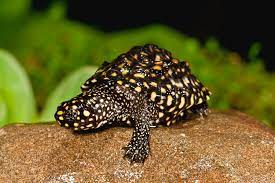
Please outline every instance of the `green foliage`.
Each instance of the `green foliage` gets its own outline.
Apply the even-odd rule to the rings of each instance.
[[[250,61],[254,61],[257,60],[255,61],[259,60],[258,56],[262,48],[260,43],[256,42],[257,43],[252,44],[248,52],[248,57]]]
[[[42,112],[41,117],[39,121],[53,121],[54,119],[53,115],[55,112],[58,105],[63,101],[68,100],[80,93],[80,86],[95,72],[97,68],[93,67],[85,67],[76,71],[61,81],[61,82],[57,87],[52,93],[48,99],[46,103],[45,107]]]
[[[31,0],[11,0],[13,1],[7,0],[1,0],[0,13],[0,22],[3,21],[12,21],[26,15],[28,12]]]
[[[69,22],[57,16],[53,16],[51,11],[51,15],[47,14],[43,16],[42,15],[38,15],[29,20],[24,27],[24,29],[19,30],[16,34],[11,37],[7,49],[11,50],[16,55],[17,55],[22,64],[26,69],[34,86],[35,97],[38,103],[39,110],[41,110],[46,101],[45,102],[46,97],[55,87],[62,78],[69,73],[82,66],[93,64],[94,59],[98,62],[96,48],[101,44],[102,34],[99,32],[73,22]]]
[[[17,62],[15,58],[8,53],[3,50],[0,50],[0,126],[1,126],[8,122],[34,121],[36,114],[36,110],[34,98],[31,86],[28,79],[26,74],[22,68]]]
[[[275,126],[275,100],[274,96],[275,90],[275,75],[265,71],[262,64],[264,62],[258,57],[262,46],[258,43],[251,45],[248,54],[249,62],[245,63],[243,59],[236,53],[223,49],[215,38],[211,38],[203,44],[196,39],[185,35],[163,25],[151,25],[140,28],[111,33],[104,33],[90,27],[65,19],[65,8],[63,3],[56,3],[48,11],[38,14],[34,14],[16,23],[7,23],[8,27],[4,27],[5,32],[0,35],[0,46],[9,50],[19,58],[20,62],[24,67],[29,75],[33,86],[38,108],[42,113],[40,120],[53,120],[52,116],[57,106],[61,101],[69,98],[78,93],[80,84],[90,76],[94,71],[94,69],[79,69],[89,65],[93,65],[97,67],[105,60],[111,61],[120,54],[126,51],[134,45],[142,45],[148,43],[154,43],[171,51],[175,57],[189,61],[192,70],[205,85],[209,87],[213,94],[210,103],[211,108],[226,109],[236,109],[250,114],[260,119],[270,126]],[[12,107],[5,102],[6,97],[0,94],[0,120],[10,119],[10,111]],[[56,88],[59,82],[66,76],[65,80]],[[8,72],[3,76],[12,78]],[[17,110],[17,106],[12,106]],[[69,75],[76,70],[72,75]]]

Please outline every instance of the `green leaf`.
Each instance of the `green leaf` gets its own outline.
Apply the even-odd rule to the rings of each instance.
[[[85,67],[76,71],[64,79],[59,85],[52,93],[48,99],[45,106],[40,118],[40,121],[53,121],[54,117],[53,116],[55,112],[58,105],[62,102],[71,98],[75,96],[81,92],[80,87],[88,78],[94,74],[97,69],[96,67]]]
[[[22,67],[20,66],[15,58],[7,52],[3,50],[0,50],[0,92],[1,100],[0,102],[2,110],[1,113],[3,113],[3,119],[6,119],[0,122],[0,126],[10,123],[14,122],[18,122],[27,121],[29,122],[34,120],[36,116],[36,109],[35,102],[31,85],[28,79],[27,75]],[[3,110],[6,110],[5,114],[4,114]]]
[[[7,108],[5,102],[1,96],[0,94],[0,125],[1,127],[1,122],[8,120],[7,119]]]

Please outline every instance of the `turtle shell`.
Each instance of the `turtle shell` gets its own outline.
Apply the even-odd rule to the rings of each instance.
[[[210,94],[209,90],[191,73],[188,62],[182,61],[181,62],[177,59],[172,57],[171,53],[168,51],[151,44],[146,44],[148,45],[134,47],[126,53],[120,55],[112,63],[104,62],[92,77],[87,80],[81,87],[83,93],[91,91],[92,88],[97,86],[97,83],[105,83],[111,81],[115,84],[121,85],[143,95],[156,104],[160,110],[172,113],[176,115],[181,111],[189,108],[195,105],[202,103],[208,99]]]

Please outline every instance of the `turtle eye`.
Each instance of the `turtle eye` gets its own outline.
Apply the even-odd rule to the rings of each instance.
[[[72,123],[76,120],[77,116],[77,110],[73,109],[68,109],[65,113],[64,118],[65,116],[65,121],[69,122],[67,123]]]

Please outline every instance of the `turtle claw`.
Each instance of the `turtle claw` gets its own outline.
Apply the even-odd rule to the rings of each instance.
[[[124,159],[128,159],[128,160],[131,164],[134,163],[141,163],[143,164],[145,160],[149,155],[150,150],[149,145],[148,143],[141,143],[143,144],[133,143],[138,145],[133,146],[131,142],[129,145],[123,148],[124,151],[125,149]]]

